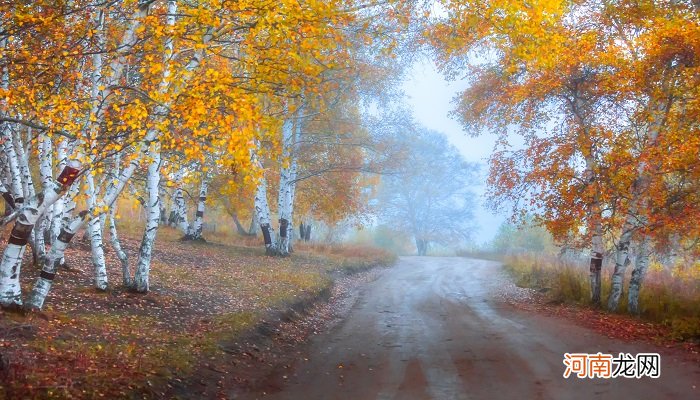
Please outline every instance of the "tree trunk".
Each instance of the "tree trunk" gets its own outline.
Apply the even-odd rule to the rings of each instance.
[[[243,227],[238,218],[237,213],[232,213],[234,214],[231,214],[233,220],[236,227],[237,233],[241,236],[249,236],[248,231]]]
[[[628,294],[628,312],[637,315],[640,313],[639,300],[639,292],[644,278],[649,265],[650,257],[650,238],[645,235],[640,244],[637,257],[635,261],[635,266],[632,272]]]
[[[13,308],[22,306],[20,278],[22,260],[26,246],[34,226],[40,213],[35,199],[33,197],[23,209],[15,223],[5,248],[0,266],[0,306]]]
[[[35,223],[53,203],[57,200],[68,185],[72,183],[78,171],[75,167],[68,168],[58,177],[59,184],[53,183],[42,190],[43,199],[39,205],[39,196],[33,196],[22,209],[15,223],[0,263],[0,305],[7,307],[19,306],[22,304],[20,284],[19,280],[23,254]]]
[[[611,281],[611,291],[608,300],[608,309],[611,311],[616,311],[619,305],[620,296],[621,298],[623,291],[624,276],[626,269],[629,264],[629,248],[631,240],[632,232],[631,230],[625,230],[621,236],[619,242],[616,247],[615,265]]]
[[[39,169],[42,185],[42,189],[49,186],[53,180],[52,159],[52,143],[51,138],[42,134],[39,140]],[[48,240],[51,244],[51,235],[48,231],[54,214],[55,204],[47,209],[47,214],[40,219],[36,228],[36,239],[40,262],[43,264],[43,259],[45,256],[45,242]]]
[[[44,263],[44,274],[37,279],[32,295],[31,304],[31,309],[41,309],[49,291],[56,272],[56,267],[62,263],[65,251],[69,243],[82,226],[95,212],[95,210],[83,210],[79,215],[72,219],[64,218],[62,233],[67,231],[66,235],[59,234],[56,244],[51,248]],[[127,166],[121,173],[115,183],[109,185],[104,198],[105,206],[112,207],[117,198],[124,188],[143,158],[149,147],[145,144],[154,141],[156,131],[151,129],[140,143],[140,148],[138,151],[138,156],[132,159]],[[66,216],[76,207],[73,201],[67,210]],[[72,190],[77,185],[73,185]]]
[[[110,209],[109,222],[110,242],[121,264],[123,279],[123,285],[128,288],[131,288],[132,284],[132,279],[129,267],[127,254],[122,247],[119,239],[115,221],[116,205]]]
[[[416,241],[417,253],[418,256],[425,256],[427,253],[428,245],[428,241],[424,240],[425,239],[416,238],[415,241]]]
[[[107,290],[108,284],[108,276],[106,270],[106,262],[104,254],[104,247],[101,226],[99,217],[94,217],[89,221],[87,231],[89,234],[91,249],[91,254],[94,270],[95,288],[101,291]],[[93,176],[89,171],[86,175],[86,179],[88,188],[87,199],[87,204],[90,209],[95,209],[97,206],[97,198],[96,189]]]
[[[44,261],[44,265],[40,274],[30,295],[26,307],[31,310],[39,310],[41,309],[50,290],[59,266],[60,266],[63,255],[71,240],[78,230],[82,223],[82,217],[87,213],[81,213],[81,216],[76,217],[71,221],[65,224]]]
[[[62,229],[66,201],[66,197],[73,198],[69,196],[72,190],[69,190],[69,195],[59,198],[53,206],[53,214],[50,226],[50,235],[51,239],[50,242],[53,247]],[[57,148],[56,156],[58,164],[58,170],[61,172],[67,163],[68,158],[67,153],[67,145],[68,147],[67,139],[62,139]]]
[[[248,230],[248,236],[257,236],[257,232],[258,228],[256,211],[254,210],[253,210],[250,223]]]
[[[277,242],[276,248],[279,255],[284,256],[288,255],[290,250],[290,238],[293,231],[292,219],[293,211],[293,202],[295,183],[296,163],[294,150],[297,125],[296,126],[289,112],[282,126],[282,160],[280,163],[280,175],[278,197],[278,211],[280,231]],[[285,162],[289,162],[289,166],[284,165]]]
[[[139,257],[136,268],[135,277],[135,290],[140,293],[146,293],[149,289],[149,283],[150,267],[152,254],[160,219],[160,201],[159,197],[160,169],[161,158],[160,153],[160,146],[156,143],[152,143],[153,151],[149,151],[151,162],[148,168],[147,186],[148,192],[148,205],[146,226],[140,248]]]
[[[184,176],[184,170],[180,170],[176,176],[177,186],[174,193],[174,202],[175,218],[175,222],[184,235],[187,235],[190,229],[187,215],[187,211],[186,204],[184,196],[184,191],[182,187],[182,180]]]
[[[13,143],[12,131],[9,123],[5,122],[0,122],[0,137],[6,157],[7,164],[10,174],[10,182],[9,188],[14,198],[14,202],[19,205],[24,202],[23,190],[20,172],[19,161]],[[9,72],[7,63],[3,63],[0,79],[0,89],[9,90]],[[7,45],[7,35],[0,39],[0,50],[4,50]]]
[[[277,240],[276,249],[278,255],[285,256],[289,254],[289,234],[291,222],[291,187],[288,176],[289,172],[286,168],[281,168],[278,198],[279,231],[280,232]]]
[[[255,207],[256,211],[255,213],[258,218],[258,222],[261,228],[267,255],[272,255],[276,254],[275,246],[273,245],[274,237],[274,231],[271,225],[270,212],[269,205],[267,199],[267,181],[263,176],[257,184],[255,199]]]
[[[186,237],[192,240],[203,240],[203,221],[205,210],[208,191],[208,176],[203,176],[201,181],[198,201],[196,214],[191,229],[191,231]]]
[[[589,276],[591,291],[591,301],[593,305],[600,306],[601,302],[602,265],[604,257],[604,249],[602,233],[602,223],[600,219],[600,211],[597,202],[592,208],[592,218],[594,218],[592,225],[591,252],[592,251],[590,262],[590,272]]]

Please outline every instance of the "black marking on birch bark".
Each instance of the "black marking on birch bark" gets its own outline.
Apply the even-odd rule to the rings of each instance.
[[[206,196],[200,196],[199,199],[201,202],[205,202],[207,198]]]
[[[204,213],[204,211],[199,211],[199,209],[196,213],[196,217],[203,217]]]
[[[285,238],[287,237],[288,224],[288,220],[287,220],[283,218],[279,220],[280,226],[280,237]]]
[[[267,224],[263,224],[262,223],[261,228],[263,234],[264,242],[266,246],[272,244],[271,237],[269,229],[269,227]]]
[[[24,202],[24,198],[20,196],[21,197],[18,197],[14,200],[15,204],[23,204]]]
[[[8,192],[4,192],[2,195],[2,196],[10,207],[13,209],[16,208],[15,200],[13,199],[12,195]]]
[[[57,239],[58,240],[64,243],[70,243],[70,242],[75,234],[76,233],[69,232],[62,228]]]
[[[40,277],[47,280],[52,281],[54,280],[56,274],[54,273],[42,270],[40,274]]]
[[[34,224],[24,224],[18,221],[14,226],[8,241],[9,244],[13,244],[19,246],[24,246],[27,242],[33,228]]]
[[[601,253],[595,252],[595,254],[594,252],[590,261],[590,272],[597,272],[601,271],[602,267],[603,256]]]

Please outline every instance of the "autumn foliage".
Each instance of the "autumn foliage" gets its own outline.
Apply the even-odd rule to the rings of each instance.
[[[625,267],[631,261],[636,261],[631,286],[638,289],[649,263],[649,254],[653,251],[674,264],[681,249],[697,254],[698,224],[688,223],[697,219],[700,172],[698,119],[699,113],[700,26],[697,3],[670,1],[537,1],[524,3],[505,1],[447,1],[442,2],[447,14],[437,20],[429,32],[442,70],[450,77],[466,76],[471,85],[456,100],[456,114],[470,133],[493,132],[498,138],[490,163],[490,197],[498,208],[509,208],[516,220],[533,214],[563,244],[606,254],[615,264],[613,299],[620,296]],[[607,303],[612,310],[618,306],[616,298]],[[628,254],[636,248],[636,257]]]

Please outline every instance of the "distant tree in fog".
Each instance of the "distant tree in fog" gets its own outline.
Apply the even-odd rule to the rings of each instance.
[[[443,134],[423,128],[412,128],[416,131],[398,136],[404,153],[398,166],[391,174],[384,175],[378,193],[377,211],[380,221],[398,230],[406,232],[414,238],[418,255],[426,255],[431,242],[445,245],[456,244],[467,240],[473,228],[473,214],[474,196],[472,189],[478,165],[465,161],[457,149],[449,143]]]

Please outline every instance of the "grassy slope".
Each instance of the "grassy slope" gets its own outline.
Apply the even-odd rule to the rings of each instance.
[[[332,271],[350,271],[393,262],[392,256],[379,250],[369,248],[298,245],[294,256],[282,259],[264,256],[256,241],[238,241],[238,245],[230,245],[231,238],[219,238],[207,243],[179,242],[177,231],[162,227],[154,256],[150,293],[143,295],[127,292],[121,286],[121,273],[112,251],[108,253],[108,266],[111,289],[104,293],[97,293],[91,286],[92,275],[87,243],[74,246],[67,255],[70,271],[61,270],[43,313],[25,316],[0,312],[0,354],[2,358],[0,398],[129,397],[139,393],[150,393],[151,387],[186,377],[205,359],[213,359],[222,355],[221,344],[257,325],[266,315],[286,309],[292,304],[317,298],[332,285]],[[39,272],[35,267],[23,270],[23,289],[28,291]],[[123,242],[134,264],[137,252],[138,241],[127,237]]]

